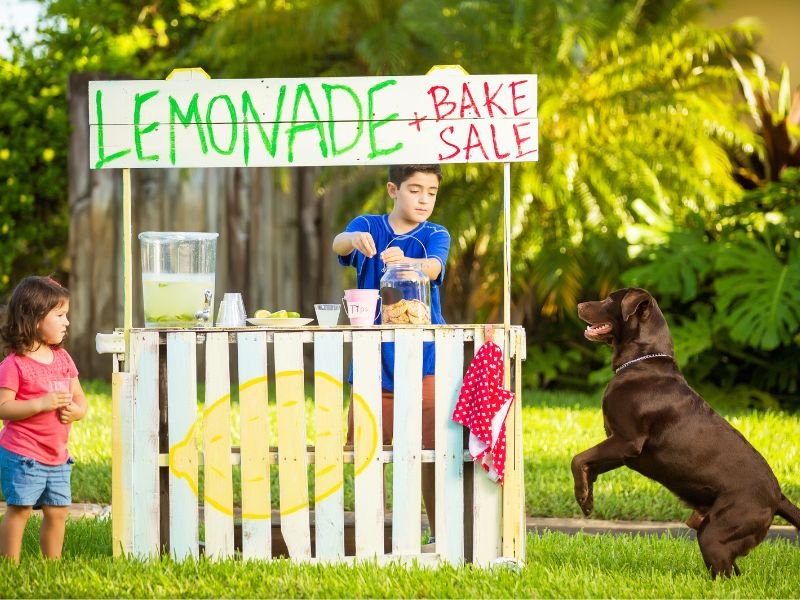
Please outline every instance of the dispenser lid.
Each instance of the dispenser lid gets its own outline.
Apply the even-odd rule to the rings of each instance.
[[[140,240],[157,242],[160,241],[186,241],[209,240],[216,240],[220,234],[213,232],[176,232],[154,231],[141,232],[138,236]]]

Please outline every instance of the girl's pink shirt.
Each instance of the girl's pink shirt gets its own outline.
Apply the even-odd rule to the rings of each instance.
[[[60,423],[58,411],[54,410],[37,414],[28,418],[15,421],[5,420],[0,435],[0,446],[12,452],[31,458],[48,465],[60,465],[66,463],[69,457],[67,445],[71,424]],[[58,348],[53,350],[53,361],[49,364],[43,364],[29,357],[11,353],[0,364],[0,387],[10,389],[16,393],[16,401],[26,401],[43,396],[50,392],[49,381],[78,377],[78,371],[72,359],[66,350]]]

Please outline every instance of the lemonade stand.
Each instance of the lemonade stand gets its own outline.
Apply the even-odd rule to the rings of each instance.
[[[451,419],[466,367],[488,334],[485,325],[271,326],[218,327],[213,323],[214,285],[212,248],[216,235],[197,233],[178,241],[165,232],[141,233],[146,327],[132,328],[131,168],[249,167],[501,162],[504,170],[504,323],[493,333],[504,354],[505,387],[520,395],[525,343],[524,329],[510,325],[510,163],[535,160],[538,152],[536,75],[469,75],[459,68],[436,68],[423,77],[214,80],[198,69],[176,71],[165,81],[101,81],[89,83],[92,168],[122,170],[124,194],[124,325],[118,332],[97,334],[97,350],[113,354],[113,428],[112,511],[114,552],[144,557],[166,552],[179,559],[199,556],[271,560],[278,553],[300,561],[400,560],[490,563],[500,558],[525,560],[525,534],[520,401],[515,402],[507,417],[506,479],[503,487],[489,480],[464,449],[464,429]],[[421,450],[421,366],[423,341],[436,343],[436,450]],[[394,340],[396,351],[394,445],[381,447],[380,343]],[[436,541],[432,548],[422,548],[420,474],[424,462],[436,463]],[[356,435],[352,448],[343,444],[347,354],[353,356],[353,395]],[[313,380],[313,433],[307,434],[305,388]],[[345,512],[344,489],[352,484],[355,511]],[[384,514],[384,485],[391,487],[392,512]],[[206,387],[201,408],[197,401],[198,380]],[[303,358],[306,345],[313,347],[313,361]],[[392,464],[392,478],[385,484],[384,468]]]

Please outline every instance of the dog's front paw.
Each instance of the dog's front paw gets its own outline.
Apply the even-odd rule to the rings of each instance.
[[[593,493],[592,486],[580,485],[575,485],[575,498],[585,516],[587,516],[593,511]]]
[[[593,495],[591,489],[582,497],[576,497],[579,505],[584,515],[585,516],[589,516],[593,510]]]
[[[593,485],[594,477],[590,475],[589,470],[585,464],[582,464],[576,456],[573,460],[571,467],[574,480],[574,491],[575,497],[584,515],[588,516],[593,511]]]

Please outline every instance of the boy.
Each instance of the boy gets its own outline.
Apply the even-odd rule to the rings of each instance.
[[[441,311],[440,292],[450,245],[450,234],[444,227],[427,221],[434,208],[442,176],[440,165],[428,165],[394,165],[389,168],[387,193],[394,201],[394,207],[388,215],[361,215],[352,220],[344,231],[334,238],[333,247],[341,265],[355,267],[357,275],[357,288],[379,289],[385,263],[409,262],[418,264],[430,279],[431,289],[431,324],[445,324]],[[434,383],[435,359],[433,342],[426,342],[423,349],[422,420],[422,449],[434,449]],[[383,343],[382,347],[383,429],[383,445],[391,444],[393,427],[393,399],[394,343]],[[435,534],[435,484],[433,463],[423,463],[421,475],[422,494],[429,520],[431,532]],[[348,445],[353,443],[353,414],[351,402],[348,418]],[[380,324],[380,315],[376,315],[375,322]]]

